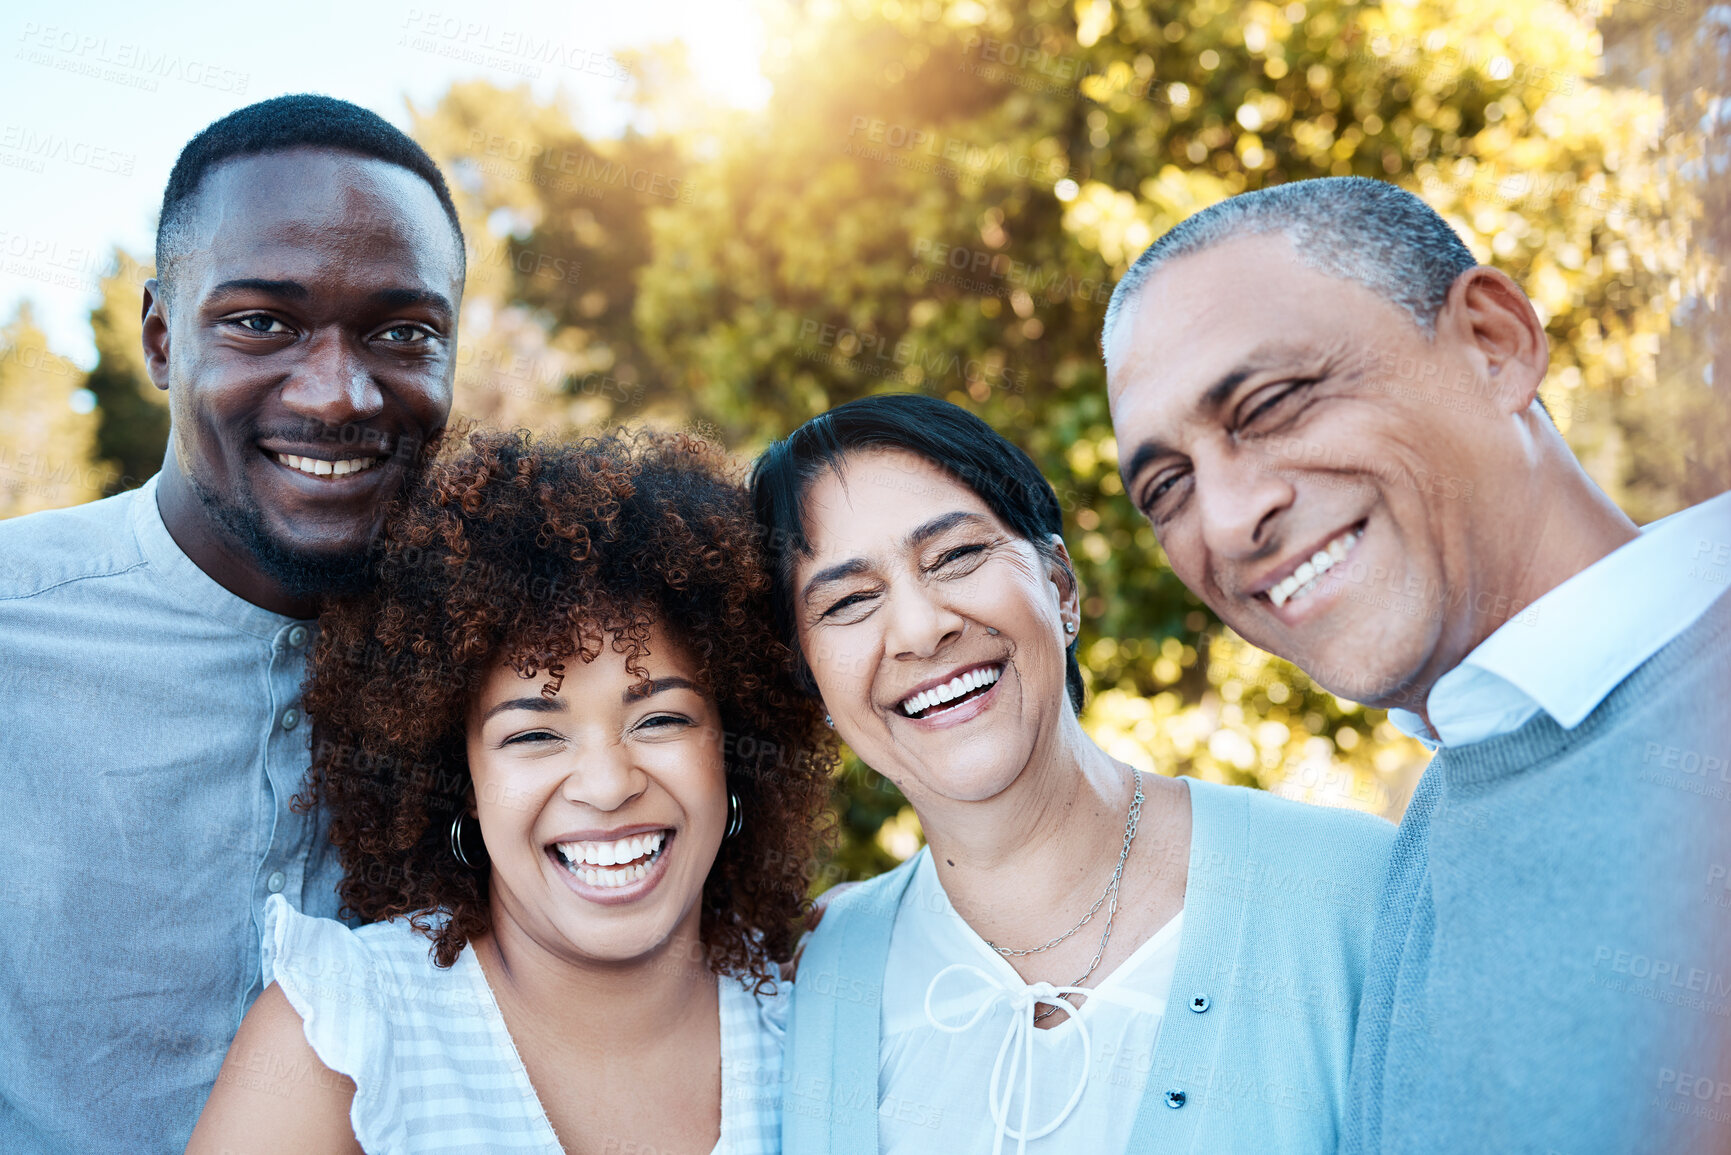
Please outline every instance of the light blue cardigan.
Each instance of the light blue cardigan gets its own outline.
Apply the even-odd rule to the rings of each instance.
[[[1351,1048],[1376,908],[1395,828],[1365,814],[1300,804],[1254,790],[1190,779],[1193,825],[1182,939],[1170,996],[1128,1150],[1176,1155],[1334,1153],[1343,1113]],[[917,860],[913,860],[835,899],[804,952],[792,1001],[783,1076],[783,1155],[877,1155],[882,984],[893,921]]]

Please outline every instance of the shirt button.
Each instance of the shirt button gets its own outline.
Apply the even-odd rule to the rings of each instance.
[[[308,637],[308,631],[306,627],[301,625],[296,625],[289,630],[287,640],[289,647],[298,648],[304,646]]]
[[[1164,1098],[1165,1103],[1169,1108],[1176,1109],[1180,1108],[1186,1103],[1186,1094],[1183,1090],[1173,1089],[1166,1092]]]
[[[271,872],[266,881],[267,889],[274,894],[282,891],[286,883],[286,876],[281,870]]]
[[[1190,1001],[1189,1005],[1191,1010],[1196,1013],[1203,1013],[1207,1011],[1211,1005],[1209,997],[1205,994],[1196,994]]]
[[[297,726],[300,719],[300,713],[292,707],[284,711],[281,718],[281,725],[284,730],[292,730]]]

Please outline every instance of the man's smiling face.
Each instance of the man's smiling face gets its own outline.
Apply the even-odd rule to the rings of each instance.
[[[292,597],[321,592],[356,581],[388,500],[398,491],[423,444],[444,426],[451,400],[462,270],[460,244],[433,190],[418,176],[396,165],[343,152],[298,148],[226,161],[209,173],[196,195],[189,245],[176,263],[167,302],[146,291],[146,344],[153,380],[169,390],[173,427],[169,469],[178,471],[226,538],[225,549],[244,555]]]
[[[1482,598],[1486,528],[1475,524],[1473,492],[1493,489],[1506,463],[1498,407],[1474,382],[1484,380],[1484,362],[1452,326],[1431,340],[1408,314],[1355,282],[1327,275],[1302,263],[1284,234],[1268,233],[1238,238],[1174,259],[1154,273],[1109,336],[1109,393],[1128,497],[1149,518],[1175,573],[1241,636],[1297,664],[1334,693],[1375,704],[1405,704],[1468,651],[1491,618],[1455,611],[1462,599]]]

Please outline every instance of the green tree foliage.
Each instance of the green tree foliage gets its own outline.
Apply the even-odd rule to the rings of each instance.
[[[73,362],[52,352],[26,304],[0,330],[0,411],[6,418],[0,425],[0,518],[78,504],[101,496],[112,472],[94,460],[97,424],[90,396],[84,390],[85,373]]]
[[[101,279],[99,301],[90,313],[90,324],[99,359],[83,383],[93,396],[98,410],[94,456],[113,474],[104,492],[111,493],[136,487],[160,469],[166,448],[169,422],[166,394],[152,385],[145,367],[141,339],[141,293],[143,284],[155,271],[118,247],[114,253],[113,272]]]
[[[649,213],[654,206],[677,204],[692,197],[687,165],[674,138],[628,131],[619,139],[589,140],[556,107],[536,104],[525,87],[505,92],[478,82],[455,85],[431,111],[416,115],[416,136],[451,176],[468,240],[468,269],[458,387],[459,409],[486,420],[581,424],[629,415],[657,402],[681,413],[690,406],[653,388],[634,319],[638,277],[650,259]],[[654,56],[652,75],[677,88],[684,73],[679,55]],[[652,109],[654,90],[638,91],[637,104]]]
[[[1660,348],[1656,381],[1631,381],[1607,397],[1624,437],[1625,476],[1632,506],[1652,515],[1714,496],[1731,485],[1731,406],[1725,395],[1731,381],[1731,341],[1727,337],[1724,269],[1731,252],[1731,33],[1723,6],[1651,1],[1618,3],[1598,21],[1605,38],[1605,82],[1652,90],[1661,95],[1665,109],[1659,159],[1672,181],[1669,193],[1688,206],[1682,300],[1672,314],[1675,326]]]
[[[479,187],[476,213],[513,246],[496,310],[528,306],[545,342],[574,342],[645,381],[641,410],[615,399],[605,416],[703,421],[747,453],[828,406],[875,391],[924,390],[970,407],[1029,449],[1058,487],[1087,597],[1081,651],[1093,698],[1085,722],[1117,754],[1142,765],[1277,788],[1301,797],[1397,813],[1423,756],[1379,714],[1339,700],[1230,634],[1177,582],[1119,489],[1096,337],[1109,288],[1142,246],[1190,212],[1237,191],[1314,176],[1356,174],[1402,182],[1445,213],[1476,253],[1526,284],[1547,323],[1556,359],[1547,401],[1599,482],[1645,517],[1689,501],[1662,430],[1675,391],[1653,390],[1660,336],[1685,297],[1686,205],[1667,166],[1662,104],[1650,91],[1599,81],[1604,49],[1591,12],[1548,2],[1352,3],[832,0],[790,7],[773,25],[764,65],[776,94],[760,116],[725,119],[664,98],[683,83],[676,54],[659,56],[635,97],[648,115],[620,142],[583,142],[551,110],[477,89],[440,107],[453,160],[487,125],[533,123],[542,154],[596,152],[632,166],[663,165],[682,180],[678,197],[604,196],[517,178],[506,191]],[[918,831],[893,788],[853,763],[837,787],[845,870],[869,874],[914,846]],[[597,280],[573,288],[541,284],[518,253],[567,255]],[[605,295],[591,317],[579,305],[588,291]]]
[[[1554,363],[1544,394],[1559,426],[1597,481],[1643,521],[1731,485],[1727,410],[1707,368],[1731,357],[1715,338],[1720,265],[1731,241],[1718,208],[1726,201],[1727,55],[1710,11],[1550,0],[1292,0],[806,0],[768,0],[770,104],[752,115],[715,108],[695,86],[677,45],[633,57],[626,131],[600,140],[579,132],[565,107],[481,83],[461,83],[414,117],[416,134],[450,174],[470,243],[456,410],[485,422],[564,430],[600,422],[699,423],[748,455],[824,408],[877,391],[923,390],[971,408],[1030,451],[1057,487],[1086,596],[1080,653],[1092,696],[1083,723],[1115,754],[1144,767],[1262,786],[1312,800],[1397,813],[1424,757],[1377,712],[1338,699],[1225,630],[1175,578],[1120,487],[1096,336],[1110,288],[1141,248],[1186,215],[1235,192],[1315,176],[1355,174],[1400,182],[1445,214],[1476,254],[1524,284],[1547,323]],[[853,761],[837,782],[841,874],[870,874],[917,846],[919,829],[896,790]],[[119,283],[96,311],[104,417],[101,454],[127,472],[147,451],[121,445],[121,429],[149,441],[129,380],[128,291]]]
[[[1626,422],[1616,399],[1652,380],[1659,337],[1680,298],[1681,234],[1654,138],[1661,110],[1652,94],[1594,84],[1602,46],[1589,16],[1554,4],[1463,2],[1376,6],[1347,3],[867,2],[804,5],[773,46],[775,100],[761,124],[698,173],[705,194],[685,210],[657,214],[654,263],[641,280],[638,319],[656,362],[729,435],[755,443],[847,398],[885,389],[926,389],[971,407],[1026,446],[1060,488],[1088,600],[1081,652],[1094,696],[1086,722],[1118,755],[1162,768],[1263,785],[1318,799],[1395,812],[1422,758],[1381,716],[1317,690],[1302,673],[1234,639],[1178,584],[1119,490],[1096,341],[1105,290],[1144,245],[1190,212],[1237,191],[1308,177],[1355,174],[1403,182],[1446,214],[1478,255],[1526,283],[1546,320],[1557,358],[1547,395],[1603,485],[1627,499]]]

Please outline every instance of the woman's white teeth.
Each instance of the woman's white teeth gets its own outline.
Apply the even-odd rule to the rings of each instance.
[[[606,888],[619,888],[646,877],[650,867],[643,862],[622,869],[598,869],[591,867],[572,867],[573,872],[581,879],[590,885]]]
[[[666,832],[660,831],[608,842],[573,842],[556,844],[557,850],[573,873],[589,884],[606,887],[622,886],[643,878],[664,844]]]
[[[281,463],[306,474],[318,476],[341,476],[367,470],[377,465],[383,459],[379,457],[370,457],[332,461],[288,454],[275,454],[276,459]]]
[[[1363,530],[1357,529],[1338,536],[1307,560],[1301,563],[1293,573],[1270,589],[1268,596],[1273,605],[1278,607],[1312,591],[1317,580],[1337,563],[1342,560],[1362,536]]]
[[[901,708],[908,716],[915,716],[933,707],[953,700],[972,691],[995,683],[1001,677],[1002,667],[992,666],[968,671],[946,683],[911,696],[901,703]]]

